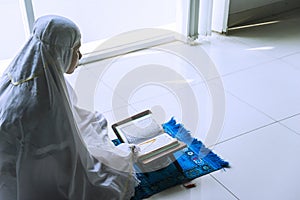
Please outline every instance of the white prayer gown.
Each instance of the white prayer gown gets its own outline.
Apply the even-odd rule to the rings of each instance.
[[[129,199],[133,195],[136,182],[131,163],[133,155],[129,147],[125,148],[114,147],[107,136],[106,121],[101,114],[94,114],[76,107],[72,94],[69,96],[64,74],[70,65],[74,47],[79,44],[81,37],[78,27],[68,19],[58,16],[50,15],[39,18],[35,23],[33,33],[28,41],[6,70],[0,80],[0,200],[80,200]]]

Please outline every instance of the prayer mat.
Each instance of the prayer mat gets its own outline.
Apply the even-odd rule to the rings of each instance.
[[[138,200],[142,199],[147,198],[153,195],[171,187],[189,182],[194,179],[218,170],[229,167],[229,163],[220,158],[220,157],[208,148],[205,147],[203,143],[196,138],[192,138],[190,131],[186,130],[182,124],[176,122],[176,121],[173,117],[171,120],[161,125],[166,133],[167,133],[171,136],[187,144],[187,147],[174,153],[174,158],[176,158],[176,161],[172,162],[166,167],[154,171],[146,172],[141,172],[140,168],[136,165],[137,177],[140,181],[139,185],[135,188],[135,194],[132,200]],[[113,141],[116,146],[121,142],[117,139]]]

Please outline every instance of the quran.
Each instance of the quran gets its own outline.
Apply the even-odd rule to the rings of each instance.
[[[149,163],[165,156],[171,155],[177,151],[186,147],[186,144],[164,132],[164,130],[161,125],[156,122],[150,110],[147,110],[142,112],[120,121],[112,125],[113,130],[120,141],[131,144],[135,144],[139,149],[138,154],[138,160],[145,164]]]

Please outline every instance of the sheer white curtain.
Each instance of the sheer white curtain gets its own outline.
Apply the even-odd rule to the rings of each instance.
[[[213,4],[213,0],[200,0],[199,18],[199,35],[202,36],[206,36],[211,35],[212,29],[212,16]]]

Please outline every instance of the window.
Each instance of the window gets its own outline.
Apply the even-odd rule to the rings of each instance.
[[[1,15],[0,24],[3,28],[1,40],[1,44],[8,48],[1,48],[0,53],[0,61],[12,58],[26,41],[28,25],[22,18],[21,11],[25,10],[24,5],[20,6],[20,2],[32,3],[33,10],[32,19],[34,14],[35,19],[43,15],[50,14],[55,14],[64,16],[71,19],[79,26],[82,33],[82,40],[83,46],[82,51],[89,53],[86,49],[93,49],[106,40],[119,34],[129,32],[133,30],[149,28],[160,28],[174,31],[182,33],[182,30],[185,29],[184,23],[187,12],[186,5],[189,1],[175,0],[108,0],[29,0],[0,0],[0,9]],[[134,41],[138,40],[144,38],[135,38]],[[117,40],[115,46],[120,45]],[[132,42],[125,40],[129,43]]]
[[[113,0],[63,0],[65,1],[57,0],[33,0],[33,5],[36,18],[46,14],[56,14],[65,16],[77,23],[81,30],[82,34],[82,42],[86,43],[109,38],[118,34],[141,28],[162,27],[170,29],[175,29],[176,23],[176,1],[172,0]]]

